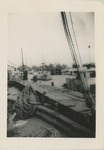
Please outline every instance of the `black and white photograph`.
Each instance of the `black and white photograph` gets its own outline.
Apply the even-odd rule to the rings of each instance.
[[[95,12],[82,12],[60,11],[56,12],[40,12],[28,13],[20,12],[8,13],[8,45],[7,68],[7,138],[22,137],[43,138],[96,138],[96,73],[95,50],[95,41],[94,37],[95,33]]]

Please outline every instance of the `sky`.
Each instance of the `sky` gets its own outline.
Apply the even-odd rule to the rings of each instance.
[[[43,12],[38,13],[9,13],[8,16],[8,61],[13,63],[17,65],[15,66],[19,66],[22,64],[21,51],[21,47],[23,51],[24,63],[29,66],[34,66],[32,65],[40,66],[43,61],[43,59],[46,64],[55,64],[59,63],[61,64],[65,64],[69,66],[73,63],[72,59],[64,31],[60,12]],[[73,23],[73,25],[75,32],[80,53],[82,60],[83,63],[88,63],[89,61],[89,52],[88,45],[90,45],[90,61],[94,63],[94,13],[90,12],[79,12],[73,12],[72,14],[71,12]]]

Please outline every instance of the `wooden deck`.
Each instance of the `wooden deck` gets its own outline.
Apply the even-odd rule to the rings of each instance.
[[[81,93],[68,90],[56,88],[56,87],[46,85],[42,85],[37,83],[32,83],[31,86],[33,90],[38,92],[42,94],[45,94],[45,96],[54,101],[61,104],[66,107],[71,109],[72,110],[76,112],[78,112],[89,115],[90,117],[91,113],[90,110],[87,106],[84,97],[83,99],[83,94],[81,94]]]
[[[34,106],[34,96],[37,96],[39,104],[40,105],[35,104],[37,105],[37,109],[36,114],[40,116],[42,115],[43,118],[47,120],[47,116],[49,122],[52,122],[52,118],[57,118],[58,124],[63,123],[61,124],[65,125],[64,123],[69,121],[70,122],[68,126],[68,127],[72,124],[74,124],[71,122],[74,122],[75,128],[71,129],[73,132],[72,137],[78,137],[76,136],[85,137],[94,137],[95,132],[93,132],[95,130],[95,126],[94,128],[91,124],[92,121],[94,125],[95,124],[95,120],[91,120],[92,114],[91,115],[91,110],[87,107],[83,94],[75,91],[68,90],[63,88],[59,88],[54,86],[46,85],[41,84],[43,83],[31,82],[27,82],[29,81],[21,82],[23,81],[17,83],[29,87],[29,90],[31,102]],[[92,129],[93,134],[93,136],[91,132],[91,135],[87,134],[86,130],[84,134],[80,134],[79,135],[80,131],[78,131],[78,134],[74,134],[74,130],[76,129],[77,131],[77,127],[82,130],[82,126],[83,127],[91,131]],[[69,119],[66,121],[65,121],[66,119],[65,118]],[[72,136],[70,134],[68,135]],[[64,118],[65,120],[62,119]],[[58,121],[60,120],[61,122]],[[70,131],[68,132],[70,133]],[[44,101],[41,101],[42,100]],[[73,125],[72,126],[73,128]]]

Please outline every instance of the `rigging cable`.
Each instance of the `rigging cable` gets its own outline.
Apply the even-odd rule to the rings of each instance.
[[[80,67],[79,69],[78,65],[79,66],[78,60],[74,57],[76,57],[75,49],[73,52],[74,46],[71,36],[68,25],[67,19],[65,13],[66,12],[63,12],[61,13],[63,17],[62,18],[62,19],[64,23],[63,24],[65,29],[66,27],[66,36],[68,36],[68,43],[70,46],[70,50],[72,55],[74,59],[73,60],[77,67],[78,72],[80,73]],[[83,87],[86,88],[85,81],[84,83],[81,79]],[[82,79],[81,75],[81,73],[80,76]]]
[[[63,25],[66,36],[67,40],[71,53],[73,61],[75,62],[75,59],[73,54],[71,50],[71,45],[70,44],[68,35],[67,30],[66,24],[64,19],[64,15],[62,11],[61,14]]]
[[[82,75],[84,79],[83,71],[82,64],[82,62],[81,57],[79,51],[79,49],[76,37],[73,25],[72,16],[70,11],[69,13],[70,19],[73,33],[76,45],[77,48],[80,61],[81,68],[82,70]],[[94,103],[94,100],[90,91],[88,87],[88,84],[86,80],[85,80],[87,87],[88,93],[93,103]]]
[[[83,86],[85,91],[87,90],[91,100],[91,103],[94,103],[94,101],[92,97],[90,92],[89,91],[88,85],[87,82],[84,77],[81,66],[79,66],[79,61],[78,61],[74,46],[73,42],[69,29],[67,20],[65,12],[61,12],[61,15],[63,24],[67,39],[68,43],[71,53],[73,60],[77,67],[78,72],[79,72],[82,83]],[[73,23],[72,26],[73,30],[74,28],[73,27]],[[75,36],[75,33],[74,34]],[[78,47],[78,44],[77,45]]]
[[[82,66],[82,62],[81,57],[79,51],[78,44],[76,38],[75,31],[74,30],[73,23],[72,19],[71,12],[69,12],[70,19],[73,33],[75,41],[75,43],[77,48],[79,59],[78,65],[79,64],[80,64],[81,76],[84,82],[85,82],[86,87],[87,91],[89,89],[88,86],[86,79],[84,77]],[[77,60],[77,55],[76,58]],[[75,51],[75,49],[73,50]],[[75,52],[75,53],[76,53],[77,52]]]
[[[73,25],[72,17],[71,12],[69,12],[70,20],[71,21],[72,29],[75,41],[78,52],[79,58],[80,58],[81,66],[82,68],[82,62],[81,57],[79,51],[79,49],[76,37]]]

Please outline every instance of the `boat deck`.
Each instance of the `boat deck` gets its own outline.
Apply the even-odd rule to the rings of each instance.
[[[81,93],[68,90],[66,90],[61,88],[53,87],[55,86],[44,85],[36,83],[32,83],[31,86],[33,90],[38,92],[42,94],[46,93],[45,94],[45,96],[54,101],[63,105],[68,108],[69,108],[74,111],[77,112],[78,112],[89,115],[90,117],[91,113],[90,110],[87,106],[85,100],[83,96],[83,94],[81,94]]]
[[[33,95],[38,97],[40,102],[39,106],[37,108],[36,115],[37,115],[52,123],[54,123],[53,122],[54,117],[56,121],[55,125],[60,126],[67,124],[69,129],[72,124],[72,128],[74,123],[75,127],[71,129],[74,133],[75,128],[77,130],[81,130],[80,132],[71,135],[69,134],[70,137],[94,137],[94,135],[92,133],[87,135],[86,129],[91,129],[92,131],[92,126],[90,122],[89,123],[91,116],[92,116],[91,111],[87,106],[84,98],[82,93],[77,92],[62,88],[54,87],[56,86],[44,85],[43,83],[23,81],[19,81],[18,84],[22,84],[22,86],[28,86],[31,92],[29,92]],[[85,127],[84,132],[85,130],[84,135],[82,132],[82,134],[80,133],[82,130],[82,127]],[[35,105],[34,104],[34,100],[33,99],[33,103],[31,99],[31,104]],[[45,100],[42,103],[41,98]],[[64,129],[66,129],[66,125],[65,127],[64,125]],[[68,125],[68,121],[69,119],[69,123]],[[93,120],[92,120],[93,122],[95,121]],[[80,124],[81,127],[79,127]],[[62,127],[61,130],[63,129]],[[51,105],[50,103],[51,101]],[[66,119],[67,117],[67,121]],[[78,129],[77,128],[78,125]],[[70,134],[70,131],[69,132]]]

